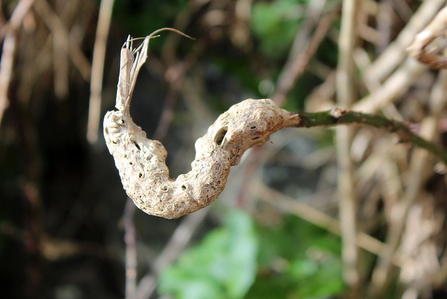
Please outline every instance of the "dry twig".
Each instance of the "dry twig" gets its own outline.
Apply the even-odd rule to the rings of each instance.
[[[299,77],[303,74],[311,59],[314,55],[323,39],[326,35],[335,19],[339,13],[340,6],[338,4],[331,12],[322,18],[317,27],[312,37],[305,48],[302,53],[291,53],[288,63],[284,67],[278,79],[277,89],[272,98],[277,105],[282,106],[285,102],[287,96],[290,91]]]
[[[424,28],[433,18],[446,2],[445,0],[432,0],[428,1],[423,1],[421,5],[413,15],[410,21],[400,33],[396,40],[391,44],[387,48],[374,62],[364,75],[367,81],[381,81],[390,75],[403,61],[407,56],[402,54],[408,46],[413,42],[414,36]]]
[[[415,58],[421,62],[430,66],[437,69],[443,69],[447,68],[447,58],[443,55],[438,53],[440,50],[436,48],[429,48],[429,45],[436,39],[445,36],[445,32],[447,28],[447,7],[439,12],[435,17],[427,26],[424,30],[417,34],[412,44],[407,48],[409,55]]]
[[[387,286],[391,283],[392,278],[392,271],[391,258],[395,253],[400,243],[409,211],[419,196],[424,183],[427,179],[427,168],[431,165],[427,152],[420,149],[417,149],[411,158],[409,180],[406,185],[406,188],[401,200],[393,207],[393,216],[387,238],[387,246],[380,256],[379,262],[373,273],[372,282],[369,290],[374,298],[381,298]],[[436,135],[438,122],[442,112],[446,104],[445,95],[447,91],[447,73],[444,71],[439,75],[438,80],[432,90],[430,101],[430,115],[425,118],[421,126],[421,134],[428,140],[433,140]]]
[[[136,289],[137,263],[135,237],[134,215],[135,207],[131,199],[128,198],[125,206],[123,218],[123,223],[125,232],[124,237],[125,242],[126,246],[126,282],[125,287],[126,299],[135,299]]]
[[[101,2],[96,33],[95,44],[93,52],[92,73],[90,88],[89,114],[87,128],[87,140],[91,143],[96,142],[98,134],[99,123],[100,121],[101,99],[103,79],[104,66],[107,40],[110,24],[112,11],[114,0],[102,0]]]
[[[78,70],[82,76],[86,81],[90,81],[91,71],[91,67],[90,63],[83,53],[76,41],[71,37],[65,26],[62,21],[59,17],[50,6],[47,1],[43,0],[34,0],[36,1],[34,5],[36,12],[40,15],[42,19],[55,35],[55,37],[62,36],[67,42],[67,48],[68,54],[74,65]]]
[[[359,269],[359,251],[357,245],[357,213],[357,201],[356,197],[353,163],[350,152],[354,130],[349,127],[340,127],[336,133],[336,140],[338,171],[339,211],[343,245],[342,255],[344,267],[343,271],[344,279],[350,289],[349,294],[349,298],[357,298],[360,296],[361,284],[361,275]],[[342,20],[339,41],[339,62],[336,75],[337,87],[336,87],[338,103],[342,106],[348,108],[356,101],[355,77],[355,66],[353,56],[356,38],[356,27],[358,22],[356,18],[359,2],[358,0],[343,0]]]
[[[377,90],[355,103],[351,108],[354,110],[361,111],[367,113],[374,113],[383,108],[390,103],[393,103],[400,96],[405,93],[424,72],[427,71],[427,67],[409,58],[407,58],[404,62]]]
[[[0,65],[0,127],[2,122],[3,116],[5,111],[9,105],[8,96],[9,89],[13,74],[14,60],[16,52],[17,38],[18,30],[26,13],[27,13],[33,4],[35,0],[21,0],[15,9],[12,15],[9,23],[9,27],[4,40],[1,60]]]
[[[144,276],[140,281],[137,287],[136,294],[136,299],[145,299],[149,298],[155,289],[158,276],[160,272],[174,262],[184,249],[189,242],[193,234],[208,214],[209,209],[203,209],[196,213],[186,216],[178,226],[162,252],[155,261],[152,268],[152,272]]]

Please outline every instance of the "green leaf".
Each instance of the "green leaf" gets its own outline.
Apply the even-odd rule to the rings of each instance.
[[[292,277],[294,277],[297,279],[304,279],[309,277],[315,274],[319,269],[318,270],[318,265],[315,261],[308,259],[296,259],[291,265],[289,270]]]
[[[215,280],[209,277],[192,273],[189,275],[182,269],[172,267],[165,270],[160,277],[159,288],[160,292],[166,294],[170,294],[179,299],[187,299],[191,298],[202,299],[215,298],[220,299],[224,299],[225,295],[219,287]]]
[[[334,259],[319,263],[313,261],[314,265],[309,269],[300,268],[306,265],[301,261],[294,263],[295,269],[289,269],[295,272],[291,274],[297,279],[294,295],[299,298],[318,297],[325,297],[340,294],[344,288],[341,263],[337,260]]]
[[[260,270],[255,282],[246,297],[248,299],[262,299],[273,298],[277,299],[300,298],[322,298],[341,294],[344,289],[340,252],[341,244],[340,239],[330,234],[326,231],[294,216],[287,216],[282,224],[276,227],[269,227],[259,228],[260,243],[259,262]]]
[[[303,18],[296,17],[301,9],[302,4],[308,1],[290,0],[279,0],[270,3],[264,2],[259,2],[255,4],[252,11],[251,22],[253,30],[259,39],[261,44],[261,50],[267,55],[273,58],[279,58],[287,52],[293,41],[297,31]]]
[[[258,243],[253,222],[248,215],[239,211],[233,211],[228,215],[224,226],[209,233],[202,243],[184,253],[176,264],[170,267],[161,273],[159,284],[160,293],[173,295],[177,298],[243,298],[255,279],[257,265],[256,261],[257,257]]]

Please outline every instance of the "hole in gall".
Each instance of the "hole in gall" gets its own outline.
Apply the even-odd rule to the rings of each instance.
[[[215,140],[216,144],[218,145],[222,145],[222,143],[228,130],[228,128],[226,127],[222,128],[221,128],[216,135]]]

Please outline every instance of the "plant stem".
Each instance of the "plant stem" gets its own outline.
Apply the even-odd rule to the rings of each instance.
[[[406,123],[397,121],[391,120],[379,115],[374,115],[335,108],[336,109],[318,112],[303,112],[297,113],[301,120],[296,127],[304,127],[308,128],[315,127],[330,127],[340,125],[366,125],[381,129],[384,129],[390,132],[395,133],[399,136],[399,141],[403,142],[407,142],[427,150],[437,156],[447,165],[447,150],[445,150],[433,143],[426,140],[415,133],[411,129]]]

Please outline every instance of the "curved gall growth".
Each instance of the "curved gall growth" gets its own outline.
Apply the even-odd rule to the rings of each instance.
[[[286,127],[295,126],[300,122],[299,116],[279,108],[269,99],[257,100],[249,99],[233,106],[219,117],[214,124],[210,126],[206,134],[197,140],[195,145],[196,153],[195,160],[191,163],[192,171],[179,176],[174,180],[169,177],[169,171],[165,163],[167,153],[163,145],[158,141],[147,139],[144,131],[134,123],[130,115],[128,106],[121,110],[108,112],[104,119],[104,135],[109,151],[113,156],[120,175],[123,186],[127,194],[134,202],[136,206],[148,214],[168,218],[176,218],[198,210],[208,205],[218,198],[225,186],[231,166],[237,165],[245,151],[251,147],[262,144],[269,139],[271,134]]]

